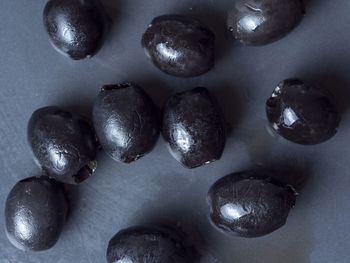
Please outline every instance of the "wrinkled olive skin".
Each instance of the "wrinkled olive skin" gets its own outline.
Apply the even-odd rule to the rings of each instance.
[[[99,0],[49,0],[44,8],[43,17],[43,21],[51,43],[60,53],[73,59],[78,60],[93,56],[100,48],[103,42],[106,29],[106,15],[103,7]]]
[[[301,21],[305,12],[303,0],[235,0],[232,9],[228,12],[227,23],[228,28],[233,34],[236,39],[247,45],[264,45],[279,40],[295,28]]]
[[[208,203],[210,207],[210,217],[213,224],[220,230],[226,233],[244,237],[259,237],[270,233],[285,225],[290,210],[295,204],[296,198],[296,194],[292,187],[287,186],[272,178],[267,174],[255,171],[230,174],[220,179],[211,187],[208,193]]]
[[[213,32],[199,21],[189,17],[177,15],[165,15],[154,18],[142,38],[142,45],[147,56],[150,57],[154,65],[167,74],[179,77],[194,77],[205,73],[213,67],[215,62],[215,36]]]
[[[340,120],[340,114],[332,94],[326,89],[313,85],[309,84],[297,79],[290,79],[281,82],[274,91],[271,97],[267,100],[266,107],[267,117],[273,128],[277,133],[286,139],[295,143],[307,145],[319,144],[331,138],[337,131]]]
[[[220,107],[215,99],[206,88],[196,88],[189,91],[178,93],[169,98],[165,105],[163,110],[162,131],[164,139],[168,142],[170,151],[174,158],[188,168],[194,168],[220,159],[225,145],[225,132],[223,115]]]
[[[107,251],[107,263],[122,263],[124,262],[133,263],[194,263],[193,259],[184,245],[181,238],[174,232],[164,228],[156,227],[139,226],[126,229],[119,232],[110,240]]]
[[[68,210],[68,205],[63,190],[62,185],[54,180],[47,177],[32,177],[20,181],[16,184],[8,195],[5,208],[6,233],[11,243],[16,247],[25,251],[29,250],[36,251],[46,250],[54,246],[58,239],[65,221]]]
[[[107,85],[103,87],[95,102],[93,110],[93,121],[97,136],[103,148],[107,154],[117,161],[127,163],[132,162],[140,158],[152,150],[159,136],[159,113],[149,96],[141,88],[134,84],[127,83],[116,85]]]
[[[28,141],[34,156],[36,163],[51,177],[66,184],[77,184],[89,177],[96,167],[96,163],[95,159],[97,148],[96,138],[92,128],[88,122],[82,117],[55,106],[51,106],[38,109],[32,115],[29,121],[27,132]]]

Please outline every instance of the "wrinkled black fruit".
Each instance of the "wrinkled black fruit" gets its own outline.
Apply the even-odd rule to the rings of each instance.
[[[164,138],[169,144],[169,149],[174,158],[188,168],[193,168],[218,160],[221,156],[224,149],[225,141],[225,131],[222,111],[216,100],[209,92],[206,88],[196,88],[189,91],[176,94],[169,98],[164,107],[163,112],[162,132]]]
[[[36,163],[51,177],[59,181],[70,184],[76,184],[81,182],[91,175],[96,167],[96,163],[95,159],[97,148],[97,144],[95,136],[91,126],[84,118],[79,115],[72,113],[58,107],[52,106],[39,109],[34,112],[29,120],[27,134],[29,144],[34,155]]]
[[[304,13],[304,5],[302,0],[236,0],[232,9],[228,12],[227,23],[228,28],[233,34],[236,39],[247,45],[264,45],[276,41],[283,37],[295,28],[299,24],[303,17]]]
[[[6,232],[8,238],[13,245],[22,250],[28,250],[37,251],[46,250],[54,246],[58,239],[65,221],[68,209],[68,205],[64,193],[63,189],[61,184],[52,179],[45,177],[36,178],[36,176],[19,181],[13,188],[7,198],[5,210]]]
[[[192,77],[200,75],[208,71],[214,66],[215,60],[215,35],[210,29],[197,20],[189,17],[177,15],[165,15],[154,18],[142,38],[142,45],[147,56],[151,58],[155,66],[164,72],[171,75],[179,77]]]
[[[192,257],[183,243],[182,239],[174,232],[164,228],[156,227],[149,227],[139,226],[126,229],[119,232],[110,240],[107,251],[107,263],[121,263],[123,262],[134,263],[193,263],[194,262]]]
[[[277,133],[286,139],[299,144],[311,145],[323,142],[331,138],[337,131],[340,120],[340,114],[332,94],[326,89],[313,85],[308,84],[298,79],[290,79],[281,82],[274,91],[271,97],[267,100],[266,107],[267,117],[273,128]]]
[[[250,172],[235,173],[224,177],[218,180],[210,189],[208,193],[208,203],[210,207],[210,217],[212,222],[216,227],[224,232],[244,237],[256,237],[268,234],[283,226],[286,222],[290,210],[295,204],[296,198],[296,194],[292,187],[285,185],[266,174],[261,172],[254,171]]]
[[[46,5],[43,14],[43,19],[45,28],[49,36],[50,41],[59,52],[75,60],[78,60],[93,56],[100,48],[103,42],[106,29],[106,15],[103,7],[99,0],[49,0]]]
[[[103,148],[114,160],[127,163],[137,160],[152,150],[159,136],[159,114],[151,99],[141,88],[134,84],[126,83],[116,85],[104,85],[95,102],[93,110],[93,121],[97,136]]]

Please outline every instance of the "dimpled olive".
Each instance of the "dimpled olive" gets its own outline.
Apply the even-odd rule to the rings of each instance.
[[[308,84],[298,79],[290,79],[281,82],[274,91],[271,97],[267,100],[266,107],[267,117],[273,128],[277,133],[286,139],[295,143],[309,145],[321,143],[331,138],[337,131],[340,120],[340,114],[332,94],[326,89],[313,85]]]
[[[125,83],[117,85],[109,85],[103,86],[101,91],[98,96],[93,109],[93,121],[97,136],[103,148],[107,154],[117,161],[128,163],[132,162],[140,158],[152,150],[159,136],[159,114],[150,97],[137,85],[129,83]]]
[[[200,75],[207,72],[214,66],[215,60],[215,36],[213,32],[199,21],[189,17],[177,15],[165,15],[154,18],[142,38],[142,45],[147,56],[150,57],[154,65],[164,72],[171,75],[179,77],[192,77]]]
[[[220,179],[211,187],[208,193],[208,203],[210,207],[210,217],[213,224],[220,230],[224,232],[244,237],[256,237],[268,234],[283,226],[286,222],[290,210],[295,204],[296,198],[296,194],[292,187],[283,184],[275,179],[272,179],[269,174],[255,171],[230,174]]]
[[[68,205],[63,190],[62,185],[54,180],[47,177],[32,177],[20,181],[15,185],[8,195],[5,208],[6,233],[11,243],[16,247],[22,250],[30,250],[37,251],[46,250],[54,246],[58,239],[65,221],[68,209]]]
[[[283,37],[295,28],[299,24],[303,17],[305,8],[302,0],[236,0],[232,9],[228,12],[227,23],[228,28],[233,34],[236,39],[247,45],[264,45],[276,41]]]
[[[75,60],[78,60],[93,56],[100,48],[103,42],[106,29],[106,15],[103,7],[99,0],[49,0],[46,5],[43,14],[43,19],[45,28],[49,36],[50,41],[57,51]]]
[[[91,175],[96,167],[95,155],[96,157],[97,144],[95,136],[91,126],[83,117],[54,106],[40,108],[34,112],[29,120],[27,133],[28,141],[34,156],[36,163],[51,177],[59,181],[70,184],[76,184],[81,182]]]
[[[220,159],[225,145],[225,132],[223,115],[219,105],[215,99],[206,88],[196,88],[189,91],[178,93],[169,98],[164,107],[163,112],[162,132],[164,139],[168,142],[170,152],[174,157],[178,161],[188,168],[194,168]]]
[[[110,240],[107,251],[107,263],[122,263],[124,262],[133,263],[194,263],[193,259],[184,245],[181,238],[173,231],[164,228],[156,227],[139,226],[126,229],[119,232]]]

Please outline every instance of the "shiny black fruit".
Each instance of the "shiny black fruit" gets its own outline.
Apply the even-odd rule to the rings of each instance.
[[[123,262],[132,263],[193,263],[194,262],[184,245],[181,238],[174,232],[164,228],[154,227],[147,227],[139,226],[126,229],[119,232],[110,240],[107,251],[107,263],[121,263]]]
[[[50,41],[59,52],[75,60],[84,59],[84,58],[93,56],[100,48],[103,42],[106,29],[106,16],[102,5],[99,0],[50,0],[46,5],[43,14],[43,19],[45,28],[49,36]]]
[[[7,198],[5,210],[6,232],[8,238],[13,245],[22,250],[30,250],[37,251],[46,250],[54,246],[58,239],[65,221],[68,209],[68,205],[64,193],[63,189],[61,184],[52,179],[45,177],[36,178],[36,176],[19,181],[13,188]]]
[[[93,121],[97,136],[103,148],[107,154],[117,161],[129,163],[140,158],[152,150],[159,136],[159,118],[157,109],[150,98],[141,88],[134,84],[127,83],[116,85],[109,85],[103,86],[101,91],[94,105],[93,112]]]
[[[155,65],[161,70],[168,74],[180,77],[192,77],[200,75],[208,71],[214,66],[215,60],[215,36],[213,32],[199,21],[189,17],[177,15],[165,15],[154,18],[142,38],[142,45],[145,50],[146,55],[150,57]]]
[[[296,194],[292,187],[285,185],[269,176],[270,174],[254,171],[252,172],[244,172],[231,174],[220,179],[211,187],[208,193],[208,203],[210,207],[210,217],[213,224],[219,229],[225,232],[245,237],[256,237],[268,234],[283,226],[286,222],[290,210],[295,204],[296,198]]]
[[[281,82],[274,91],[266,103],[266,112],[269,121],[276,132],[283,137],[295,143],[308,145],[321,143],[331,138],[337,131],[340,120],[340,114],[332,94],[326,89],[313,85],[308,84],[298,79],[290,79]]]
[[[64,110],[58,107],[52,106],[42,108],[35,111],[29,120],[27,133],[28,141],[34,155],[36,163],[51,177],[59,181],[70,184],[74,184],[79,183],[89,177],[96,167],[96,163],[95,159],[97,144],[95,136],[91,126],[85,119],[80,116]]]
[[[169,143],[169,149],[174,158],[183,164],[186,168],[194,168],[214,161],[220,159],[225,146],[225,131],[223,117],[220,107],[215,99],[206,88],[196,88],[189,91],[176,94],[169,98],[164,107],[163,112],[163,116],[162,131],[164,139]]]
[[[227,23],[228,28],[234,34],[235,38],[248,45],[264,45],[280,39],[294,29],[299,24],[303,17],[304,13],[304,5],[302,0],[236,0],[232,9],[228,12]]]

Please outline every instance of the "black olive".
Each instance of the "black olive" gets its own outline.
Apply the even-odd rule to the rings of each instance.
[[[6,232],[8,238],[13,245],[22,250],[30,250],[37,251],[46,250],[55,245],[60,235],[68,210],[68,205],[64,193],[62,185],[54,180],[47,177],[32,177],[19,181],[10,192],[7,198],[5,210]]]
[[[138,226],[122,230],[119,232],[110,240],[107,251],[107,262],[111,263],[123,262],[134,263],[193,263],[192,257],[184,245],[182,239],[175,232],[165,228],[159,227]]]
[[[98,96],[93,109],[93,121],[97,136],[103,148],[114,160],[127,163],[137,160],[152,150],[159,136],[159,114],[150,97],[137,85],[129,83],[125,83],[117,85],[109,85],[103,86],[101,91]]]
[[[209,92],[206,88],[196,88],[189,91],[178,93],[169,98],[164,107],[163,112],[163,116],[162,131],[164,139],[169,143],[169,149],[174,158],[188,168],[194,168],[220,159],[225,145],[225,131],[222,111],[216,100]]]
[[[70,184],[76,184],[81,182],[91,175],[96,167],[96,163],[95,159],[97,148],[96,138],[91,126],[84,118],[79,115],[71,113],[55,106],[40,108],[34,112],[29,120],[27,133],[28,137],[28,141],[34,155],[36,163],[51,177],[59,181]]]
[[[181,77],[192,77],[200,75],[207,72],[214,66],[215,60],[215,36],[213,32],[199,21],[189,17],[177,15],[165,15],[154,18],[142,38],[142,45],[147,56],[151,58],[155,66],[164,72],[171,75]]]
[[[264,45],[280,39],[290,32],[299,24],[303,17],[305,8],[302,0],[236,0],[233,8],[228,12],[227,23],[228,28],[238,40],[247,45]]]
[[[99,0],[49,0],[46,5],[43,14],[43,19],[45,28],[49,36],[50,41],[55,48],[61,53],[75,60],[84,59],[84,58],[93,56],[100,48],[103,42],[106,29],[106,15],[103,7]]]
[[[308,145],[321,143],[331,138],[337,131],[340,120],[340,114],[332,94],[326,89],[313,85],[308,84],[298,79],[288,79],[280,83],[267,101],[266,106],[267,117],[273,128],[279,135],[295,143]]]
[[[296,194],[293,188],[274,179],[268,174],[257,171],[249,171],[247,172],[235,173],[224,177],[218,180],[210,189],[208,193],[208,203],[210,207],[210,217],[213,224],[220,230],[224,232],[244,237],[256,237],[268,234],[283,226],[286,222],[290,210],[295,204],[296,198]]]

